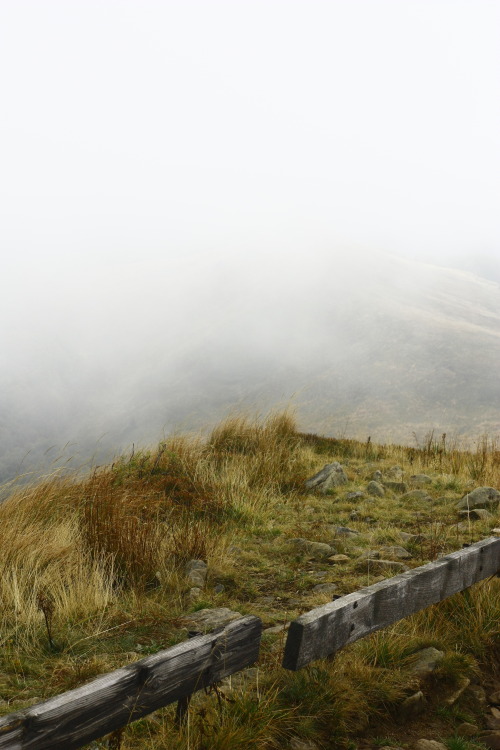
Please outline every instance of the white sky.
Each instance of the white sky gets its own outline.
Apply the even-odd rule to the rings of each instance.
[[[139,259],[170,259],[190,253],[203,254],[207,263],[218,252],[244,253],[292,246],[302,248],[305,262],[312,247],[334,252],[337,248],[358,246],[435,259],[474,253],[495,254],[499,249],[500,161],[500,2],[487,0],[164,0],[0,0],[0,248],[5,268],[18,269],[24,278],[78,274],[82,265],[96,269]]]

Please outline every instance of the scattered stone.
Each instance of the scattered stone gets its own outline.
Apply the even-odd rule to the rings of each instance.
[[[411,669],[417,676],[422,677],[433,672],[439,663],[444,657],[444,652],[433,647],[429,647],[418,651],[415,655],[417,658]]]
[[[379,483],[382,481],[383,476],[381,471],[380,470],[376,470],[371,476],[371,479],[376,482]]]
[[[496,535],[500,535],[500,528],[493,528],[490,532]]]
[[[421,485],[428,484],[432,483],[432,478],[429,476],[425,474],[417,474],[411,476],[409,480],[413,483],[411,484]]]
[[[330,545],[325,543],[307,540],[307,539],[298,538],[288,540],[288,543],[292,544],[299,549],[303,551],[315,559],[322,559],[336,553],[335,548]]]
[[[420,715],[426,708],[427,703],[421,690],[404,700],[399,709],[400,718],[406,720]],[[421,750],[425,750],[423,747]]]
[[[349,492],[345,495],[345,499],[348,500],[360,499],[364,497],[364,492],[360,491],[351,491],[353,492]]]
[[[472,723],[468,722],[464,722],[456,728],[456,734],[461,737],[468,738],[473,737],[478,734],[479,730],[478,726]]]
[[[202,589],[198,587],[193,587],[188,591],[188,596],[189,600],[193,602],[198,601],[202,594]]]
[[[269,605],[273,604],[275,600],[275,596],[263,596],[258,598],[258,603],[264,605]]]
[[[407,492],[408,490],[406,483],[402,482],[388,481],[383,481],[383,486],[388,489],[398,494],[402,494]]]
[[[222,584],[216,584],[214,587],[214,593],[217,594],[224,592],[225,588],[226,587]]]
[[[323,570],[319,571],[307,571],[307,574],[311,577],[316,579],[320,579],[325,577],[328,575],[328,571],[324,571]]]
[[[204,587],[207,574],[207,564],[202,560],[193,559],[188,562],[185,567],[185,574],[191,584],[195,587],[203,588]]]
[[[416,501],[420,502],[425,501],[425,502],[433,500],[426,491],[421,489],[415,489],[405,493],[401,496],[401,500],[406,501]]]
[[[386,472],[387,476],[396,481],[401,481],[403,477],[404,473],[402,468],[399,466],[393,466]]]
[[[466,677],[462,677],[459,681],[458,687],[454,688],[447,696],[443,701],[444,705],[448,706],[452,706],[460,697],[465,690],[470,684],[470,679]]]
[[[289,622],[281,624],[274,626],[272,626],[263,630],[263,635],[276,634],[284,632],[289,628],[290,624]]]
[[[487,510],[483,508],[476,508],[469,510],[462,510],[458,511],[458,515],[464,519],[477,520],[487,520],[493,518],[493,515]]]
[[[394,558],[397,559],[411,559],[412,557],[411,553],[403,547],[399,546],[382,546],[379,551],[386,557],[390,559]]]
[[[366,491],[371,495],[377,497],[385,497],[385,490],[382,484],[375,480],[368,483]]]
[[[335,563],[341,563],[348,562],[350,559],[348,555],[342,554],[338,554],[331,556],[327,559]]]
[[[497,708],[493,707],[490,710],[490,715],[487,716],[485,722],[488,729],[493,730],[500,730],[500,712]]]
[[[320,750],[317,744],[310,740],[304,740],[297,737],[291,737],[289,745],[289,750]]]
[[[359,532],[355,530],[353,530],[347,527],[337,526],[339,527],[335,527],[334,532],[337,536],[352,537],[358,536]]]
[[[467,694],[476,702],[478,706],[483,707],[485,706],[487,702],[486,693],[485,689],[480,685],[474,684],[470,684],[467,690]]]
[[[497,690],[488,695],[488,702],[494,705],[500,705],[500,690]]]
[[[359,513],[355,510],[354,510],[350,512],[349,517],[351,521],[359,521]]]
[[[305,487],[308,489],[318,489],[320,492],[325,493],[331,488],[347,484],[349,480],[340,463],[334,462],[335,463],[328,464],[319,472],[305,482]]]
[[[447,746],[442,743],[434,740],[421,739],[416,742],[414,746],[415,750],[447,750]]]
[[[361,556],[360,554],[361,559],[379,560],[380,558],[380,552],[377,550],[365,550],[367,551],[362,551]]]
[[[486,507],[492,509],[496,509],[500,502],[500,492],[492,487],[479,487],[464,496],[457,504],[457,509],[469,509],[482,508]]]
[[[338,589],[337,585],[333,583],[321,583],[323,584],[318,584],[313,587],[312,591],[315,593],[321,593],[328,594],[332,593]]]
[[[379,573],[400,573],[408,571],[409,567],[400,562],[392,561],[388,560],[368,558],[360,562],[357,567],[360,572]]]
[[[419,534],[414,534],[401,531],[400,536],[403,541],[417,544],[426,541],[426,536]]]
[[[219,608],[206,608],[183,616],[183,620],[190,625],[196,626],[196,629],[202,632],[207,633],[221,627],[224,627],[230,623],[242,617],[241,613],[229,609],[224,607]]]

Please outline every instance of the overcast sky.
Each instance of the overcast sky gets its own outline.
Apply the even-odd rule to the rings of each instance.
[[[33,262],[55,277],[67,266],[77,273],[81,263],[92,266],[203,253],[208,260],[216,252],[247,253],[254,249],[302,246],[304,250],[360,246],[433,259],[471,253],[495,253],[499,248],[500,102],[500,3],[487,0],[229,0],[163,0],[1,0],[0,7],[0,212],[1,252],[28,277]]]

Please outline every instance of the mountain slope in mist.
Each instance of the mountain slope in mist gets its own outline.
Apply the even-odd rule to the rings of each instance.
[[[19,316],[3,338],[4,364],[0,377],[0,477],[5,479],[56,459],[65,443],[70,442],[64,453],[78,464],[91,457],[100,462],[134,443],[155,441],[173,429],[207,427],[233,407],[262,413],[279,404],[293,403],[302,429],[337,435],[410,443],[430,430],[469,437],[500,432],[500,395],[497,383],[500,360],[500,288],[497,282],[463,270],[440,267],[378,253],[369,255],[351,252],[341,258],[323,253],[222,256],[215,259],[188,258],[185,263],[152,267],[137,262],[118,270],[103,268],[98,280],[82,271],[70,287],[53,288],[43,316]]]

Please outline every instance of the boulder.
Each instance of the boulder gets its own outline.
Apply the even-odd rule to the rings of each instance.
[[[479,487],[468,493],[457,503],[457,509],[467,509],[484,508],[497,509],[500,502],[500,492],[492,487]]]
[[[377,497],[385,497],[385,490],[382,484],[377,481],[373,480],[368,483],[366,490],[368,494]]]
[[[328,464],[319,472],[309,479],[305,481],[305,487],[308,489],[318,489],[320,492],[325,493],[329,490],[335,487],[347,484],[349,480],[340,463],[334,462],[335,463]]]

